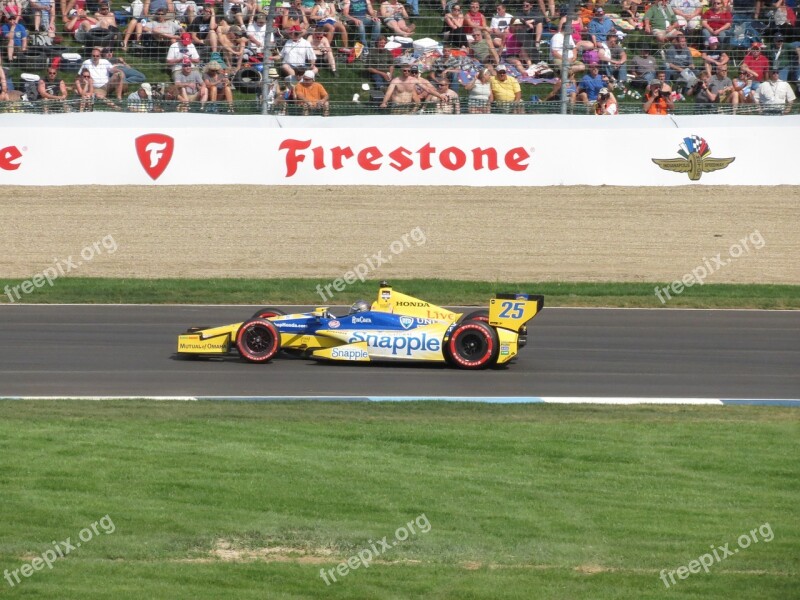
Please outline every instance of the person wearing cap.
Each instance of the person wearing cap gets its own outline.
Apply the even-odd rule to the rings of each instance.
[[[284,87],[281,82],[279,73],[277,69],[273,67],[268,69],[269,82],[267,88],[267,94],[266,101],[268,108],[268,112],[272,114],[286,114],[286,107],[287,99],[292,95],[292,91],[290,87]]]
[[[212,108],[216,111],[216,103],[218,99],[223,99],[228,103],[228,107],[229,112],[233,112],[233,97],[229,78],[227,74],[223,72],[222,65],[215,61],[211,61],[205,66],[203,80],[208,92],[208,101],[213,104]]]
[[[153,110],[152,95],[152,88],[150,84],[146,82],[141,84],[140,88],[136,91],[131,93],[127,98],[127,107],[129,112],[150,112]]]
[[[796,97],[790,85],[785,81],[780,80],[780,73],[775,69],[770,69],[768,79],[758,87],[758,101],[765,113],[772,114],[789,114],[793,103]]]
[[[304,72],[300,81],[294,88],[294,96],[296,100],[302,107],[304,115],[308,115],[310,111],[321,111],[324,117],[329,115],[329,109],[328,94],[324,87],[319,83],[315,81],[315,73],[311,69]]]
[[[702,21],[703,35],[706,40],[713,36],[719,39],[720,44],[725,45],[729,42],[732,30],[733,20],[733,15],[726,6],[723,0],[711,0],[711,7],[702,14]]]
[[[280,52],[280,57],[282,61],[281,69],[287,76],[294,77],[308,70],[317,72],[316,61],[316,55],[308,40],[302,37],[303,31],[301,27],[296,25],[291,27],[287,34],[289,36]]]
[[[667,42],[681,33],[681,27],[674,12],[671,7],[667,4],[667,0],[656,0],[645,13],[644,18],[644,32],[653,36],[661,43]]]
[[[184,58],[178,71],[173,73],[173,80],[174,84],[177,89],[177,98],[179,102],[186,104],[192,102],[200,101],[203,107],[208,98],[208,89],[204,84],[203,79],[199,72],[194,68],[194,63],[188,58]]]
[[[595,45],[606,42],[610,34],[615,33],[614,23],[605,13],[601,6],[595,6],[592,17],[588,25],[588,32],[591,39]]]
[[[705,69],[711,76],[718,70],[720,66],[726,65],[729,61],[729,56],[724,51],[720,49],[719,40],[714,35],[705,40],[708,47],[705,51],[701,52],[701,56],[705,64]]]
[[[543,0],[539,0],[535,5],[533,0],[523,0],[521,10],[517,14],[517,18],[522,22],[523,28],[522,34],[523,42],[523,46],[529,54],[538,52],[538,47],[541,41],[542,35],[547,13]]]
[[[15,50],[23,53],[27,51],[28,47],[28,32],[20,15],[16,13],[10,17],[3,16],[3,22],[0,28],[0,37],[7,42],[7,56],[9,62],[13,61]]]
[[[504,112],[509,112],[522,113],[523,109],[521,98],[521,88],[519,82],[513,77],[508,74],[506,65],[500,65],[495,68],[495,75],[489,79],[495,106],[499,107]]]
[[[800,62],[797,52],[793,52],[791,48],[784,43],[784,38],[783,34],[779,32],[774,35],[772,39],[772,45],[768,55],[772,68],[779,72],[779,78],[784,81],[797,81],[795,73]]]
[[[762,50],[763,45],[758,42],[753,42],[750,49],[740,65],[739,69],[740,75],[752,80],[752,87],[754,91],[758,89],[760,83],[764,81],[769,66],[769,60],[763,55]]]
[[[702,26],[702,6],[700,0],[670,0],[670,5],[674,12],[678,23],[683,31],[692,34],[698,31]]]
[[[345,0],[342,9],[342,14],[345,20],[356,28],[360,40],[365,49],[362,52],[362,57],[369,56],[369,48],[377,46],[377,41],[381,33],[381,21],[372,4],[371,0]],[[368,43],[366,35],[368,27],[370,31],[370,38]]]
[[[613,93],[607,88],[604,87],[599,90],[596,101],[594,105],[594,114],[599,116],[610,115],[618,115],[618,103]]]
[[[185,59],[189,59],[192,64],[200,64],[200,57],[198,52],[192,41],[192,36],[188,33],[182,33],[177,41],[170,45],[167,53],[166,62],[172,69],[173,74],[180,71],[182,63]]]
[[[93,17],[89,16],[84,9],[71,8],[64,18],[64,31],[72,34],[76,41],[83,43],[85,40],[85,33],[90,27],[88,26],[84,27],[83,24],[88,22],[90,25],[96,21]]]
[[[188,27],[188,32],[192,37],[192,42],[196,47],[201,46],[209,47],[212,52],[218,52],[218,38],[216,17],[212,5],[206,4],[199,15],[192,20]]]

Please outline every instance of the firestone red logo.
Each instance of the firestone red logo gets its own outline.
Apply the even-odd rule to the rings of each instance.
[[[139,136],[135,141],[135,146],[140,163],[148,175],[154,180],[158,179],[170,163],[173,154],[174,146],[174,138],[164,134],[155,133]]]
[[[344,168],[347,161],[354,159],[358,168],[367,171],[379,171],[388,167],[401,172],[415,166],[424,171],[438,165],[450,171],[458,171],[464,169],[495,171],[500,168],[501,160],[507,169],[518,172],[525,171],[529,166],[530,153],[522,147],[514,147],[503,153],[492,147],[477,147],[466,150],[452,145],[440,150],[429,143],[415,150],[400,146],[385,152],[376,146],[369,146],[359,150],[353,150],[350,146],[326,148],[322,146],[312,146],[312,140],[287,139],[280,144],[279,149],[286,151],[285,161],[287,178],[296,174],[300,163],[304,163],[311,154],[310,164],[316,172],[330,168],[337,170]]]
[[[21,159],[23,155],[19,148],[15,146],[9,146],[0,149],[0,169],[11,171],[17,170],[21,165],[20,159]]]

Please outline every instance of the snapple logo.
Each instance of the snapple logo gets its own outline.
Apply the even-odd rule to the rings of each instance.
[[[15,146],[10,146],[0,149],[0,169],[11,171],[17,170],[21,165],[20,159],[23,157],[22,152]]]

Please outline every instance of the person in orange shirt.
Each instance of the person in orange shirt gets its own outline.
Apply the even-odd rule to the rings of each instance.
[[[329,116],[329,95],[323,86],[315,81],[315,73],[310,70],[305,71],[299,84],[295,86],[294,93],[295,99],[302,105],[304,115],[308,115],[311,110],[320,110],[324,116]]]
[[[643,109],[646,114],[657,115],[666,115],[674,108],[674,104],[671,98],[671,94],[662,89],[662,81],[655,81],[650,84],[645,96],[645,101],[643,105]]]

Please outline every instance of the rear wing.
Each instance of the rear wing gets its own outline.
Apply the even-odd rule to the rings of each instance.
[[[516,293],[498,293],[494,299],[490,300],[489,311],[489,325],[519,332],[523,329],[527,322],[534,318],[543,308],[544,302],[544,295],[539,295]]]

